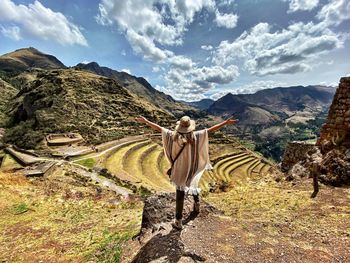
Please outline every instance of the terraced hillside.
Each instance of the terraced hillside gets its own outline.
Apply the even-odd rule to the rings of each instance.
[[[12,110],[8,113],[11,125],[5,132],[4,139],[6,143],[14,144],[23,148],[32,149],[38,146],[46,134],[52,133],[77,132],[89,143],[96,144],[125,137],[135,133],[133,118],[141,114],[160,123],[174,119],[171,115],[145,100],[131,93],[114,80],[83,71],[68,69],[61,69],[57,70],[34,72],[35,80],[27,83],[22,87],[21,91],[14,99],[9,102],[8,108]]]
[[[163,192],[173,191],[174,189],[166,175],[166,171],[170,165],[165,156],[162,148],[157,141],[157,139],[145,138],[127,142],[114,149],[105,159],[102,165],[109,170],[112,174],[120,179],[129,181],[138,186],[142,186],[154,191]],[[215,189],[219,189],[221,185],[238,184],[250,177],[257,176],[263,176],[269,170],[270,166],[265,160],[253,153],[240,147],[236,149],[218,157],[212,160],[213,169],[205,172],[200,183],[201,188],[205,192],[212,191]]]

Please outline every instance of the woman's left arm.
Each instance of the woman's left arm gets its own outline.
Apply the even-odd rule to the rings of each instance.
[[[230,118],[226,120],[207,129],[207,131],[211,133],[214,132],[227,125],[234,124],[236,124],[238,121],[238,119]]]
[[[147,125],[153,129],[160,132],[162,131],[162,127],[157,124],[150,121],[145,118],[146,117],[141,116],[136,118],[135,117],[135,121],[140,122],[138,123],[143,123]]]

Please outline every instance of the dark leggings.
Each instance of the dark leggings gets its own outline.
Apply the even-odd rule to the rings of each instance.
[[[176,190],[176,219],[180,220],[182,217],[184,202],[185,192],[180,190]],[[195,202],[199,202],[199,195],[193,195],[194,200]]]

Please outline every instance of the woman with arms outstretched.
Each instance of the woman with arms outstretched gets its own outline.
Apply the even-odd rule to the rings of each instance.
[[[234,124],[238,122],[238,120],[231,118],[209,128],[197,131],[195,131],[195,121],[190,119],[188,116],[184,116],[178,121],[174,131],[162,127],[152,122],[141,116],[135,119],[137,122],[145,124],[157,131],[161,132],[164,151],[166,156],[172,165],[172,167],[168,172],[171,181],[176,187],[176,217],[172,227],[178,229],[182,229],[182,216],[185,192],[194,196],[194,212],[199,213],[199,181],[204,171],[211,168],[209,158],[208,133],[212,133],[229,124]]]

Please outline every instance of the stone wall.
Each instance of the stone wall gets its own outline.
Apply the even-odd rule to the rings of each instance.
[[[341,146],[350,147],[350,77],[344,77],[340,79],[340,83],[333,100],[332,105],[331,105],[326,123],[322,126],[319,141],[318,139],[317,145],[320,146],[323,152],[327,152],[334,148]]]
[[[297,163],[301,161],[303,161],[307,159],[307,153],[316,146],[313,144],[302,142],[294,141],[288,143],[285,150],[281,165],[281,168],[283,172],[287,172]]]

